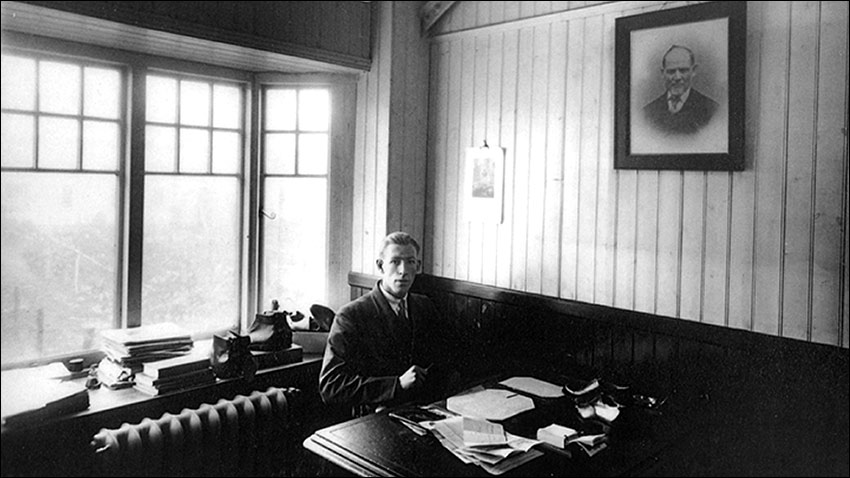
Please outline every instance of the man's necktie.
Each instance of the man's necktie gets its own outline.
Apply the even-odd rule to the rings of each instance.
[[[399,305],[398,316],[402,319],[407,319],[408,315],[407,314],[405,302],[404,300],[400,300]]]
[[[682,101],[680,96],[671,96],[668,101],[669,109],[670,113],[677,113],[681,108]]]

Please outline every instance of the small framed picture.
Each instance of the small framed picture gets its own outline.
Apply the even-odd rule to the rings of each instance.
[[[464,192],[463,202],[466,220],[479,222],[502,223],[504,168],[504,149],[496,146],[468,147],[465,155]]]
[[[615,169],[744,170],[746,2],[710,2],[695,5],[620,18],[616,19],[615,60]]]

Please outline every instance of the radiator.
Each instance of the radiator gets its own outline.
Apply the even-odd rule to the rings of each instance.
[[[280,474],[287,461],[285,455],[289,450],[290,442],[298,439],[290,433],[290,420],[289,398],[298,393],[297,389],[283,389],[271,387],[264,392],[256,391],[247,396],[238,395],[231,400],[220,399],[216,404],[204,404],[195,410],[185,409],[178,414],[165,413],[158,419],[146,418],[136,424],[123,423],[118,429],[102,429],[93,437],[91,445],[96,452],[98,472],[105,476],[251,476]]]

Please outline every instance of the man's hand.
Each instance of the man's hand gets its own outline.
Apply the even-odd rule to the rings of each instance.
[[[427,376],[428,370],[417,365],[413,365],[399,377],[400,384],[403,390],[409,390],[415,387],[418,388],[424,385]]]

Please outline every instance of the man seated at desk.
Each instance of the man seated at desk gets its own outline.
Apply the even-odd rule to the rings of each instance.
[[[342,307],[337,313],[330,330],[319,380],[320,395],[325,403],[350,407],[356,417],[383,407],[417,399],[440,399],[458,379],[458,374],[452,367],[454,360],[452,354],[457,348],[450,345],[456,336],[454,329],[444,320],[428,297],[409,292],[420,266],[420,246],[414,238],[405,232],[394,232],[385,237],[376,264],[382,276],[371,292]]]

